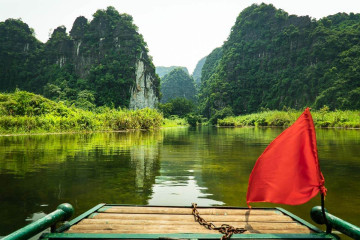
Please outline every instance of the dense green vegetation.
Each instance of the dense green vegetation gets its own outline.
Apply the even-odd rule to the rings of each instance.
[[[157,67],[156,68],[156,74],[158,74],[158,76],[162,79],[165,75],[169,73],[173,70],[177,68],[180,68],[189,75],[188,69],[186,67],[176,66],[165,67],[163,66],[159,66]]]
[[[194,80],[181,68],[176,68],[168,74],[163,77],[161,81],[161,95],[162,93],[161,103],[165,103],[175,98],[184,98],[193,101],[195,101],[196,96],[196,92]]]
[[[201,84],[201,77],[202,69],[206,61],[206,57],[205,57],[201,59],[200,59],[197,64],[193,72],[192,76],[195,82],[196,87],[198,90]]]
[[[84,17],[78,17],[68,34],[64,26],[57,27],[45,44],[37,40],[32,29],[25,23],[20,20],[10,19],[0,23],[0,92],[13,92],[16,88],[40,94],[59,103],[64,108],[72,109],[79,108],[88,112],[89,116],[96,112],[103,114],[103,110],[109,112],[113,109],[128,107],[132,90],[139,90],[140,86],[135,83],[139,61],[143,61],[145,74],[150,74],[157,98],[163,97],[158,107],[165,117],[173,116],[186,117],[189,122],[201,122],[205,116],[212,125],[229,116],[258,112],[262,109],[278,110],[288,108],[300,110],[308,105],[317,110],[326,105],[330,111],[360,110],[360,46],[360,14],[350,14],[340,13],[317,20],[304,16],[290,15],[284,11],[267,4],[254,4],[240,13],[227,40],[222,47],[213,50],[211,54],[200,60],[193,74],[197,84],[184,67],[156,67],[156,73],[162,77],[160,94],[160,79],[156,74],[143,37],[139,34],[131,16],[117,12],[113,7],[97,11],[90,22]],[[28,118],[46,114],[29,111],[16,116]],[[337,122],[321,124],[336,127]]]
[[[206,58],[205,62],[202,68],[201,81],[202,84],[201,85],[202,87],[207,86],[208,83],[203,84],[203,82],[207,81],[214,72],[219,64],[219,62],[223,55],[223,50],[220,46],[219,48],[214,49]]]
[[[39,72],[38,66],[39,62],[39,55],[42,55],[43,44],[34,37],[34,31],[26,24],[19,20],[9,19],[4,22],[0,22],[0,91],[11,90],[15,89],[16,86],[24,85],[26,89],[31,87],[30,81],[35,79]]]
[[[294,123],[297,118],[301,115],[302,111],[290,109],[284,111],[267,111],[234,117],[235,116],[230,116],[223,119],[218,119],[218,126],[231,126],[235,127],[250,126],[278,126],[285,127],[289,126]],[[326,106],[317,111],[312,111],[312,116],[316,127],[332,127],[355,128],[360,128],[360,111],[341,110],[333,111],[329,111],[329,108]]]
[[[167,118],[164,118],[163,124],[162,126],[163,128],[174,127],[184,127],[189,126],[189,124],[186,118],[181,118],[175,115],[173,115]]]
[[[196,100],[196,92],[195,83],[192,77],[190,77],[186,68],[180,67],[171,67],[167,68],[163,67],[157,67],[157,72],[159,68],[163,72],[170,70],[172,71],[169,72],[161,78],[161,94],[162,96],[161,103],[158,104],[158,108],[163,114],[165,118],[172,119],[174,120],[174,124],[178,123],[178,118],[183,118],[179,123],[178,125],[183,125],[181,122],[182,121],[188,122],[192,125],[196,125],[196,121],[194,122],[190,116],[197,115],[194,113],[196,110],[195,104]]]
[[[131,94],[130,89],[135,86],[135,73],[138,60],[144,62],[145,74],[150,75],[153,80],[153,86],[156,96],[160,97],[160,80],[156,75],[152,60],[148,55],[148,50],[143,38],[138,32],[131,16],[126,14],[119,14],[115,8],[109,7],[105,10],[99,10],[93,15],[93,19],[89,22],[85,17],[78,17],[75,21],[69,35],[63,25],[54,30],[49,40],[44,44],[37,40],[28,25],[20,20],[10,19],[0,23],[0,92],[13,92],[15,88],[41,94],[50,99],[76,105],[77,107],[85,109],[93,109],[97,106],[128,107]]]
[[[164,126],[185,125],[196,126],[199,124],[208,124],[207,119],[202,117],[201,115],[197,114],[195,104],[191,101],[184,98],[175,98],[166,103],[158,105],[158,110],[162,112],[165,118],[164,122]],[[170,120],[173,123],[169,123]],[[214,121],[215,125],[217,123]],[[182,123],[185,122],[186,124]]]
[[[165,126],[172,125],[184,125],[183,122],[185,122],[191,126],[197,126],[197,124],[201,124],[207,120],[202,117],[202,116],[197,114],[195,105],[193,101],[185,99],[186,98],[174,98],[169,101],[169,102],[162,104],[161,103],[158,105],[158,109],[162,112],[164,116],[166,121]],[[173,121],[170,125],[169,121],[171,120]]]
[[[209,118],[226,108],[236,115],[257,112],[262,108],[277,110],[287,107],[298,109],[308,106],[319,109],[326,105],[332,110],[360,110],[360,49],[359,45],[360,37],[360,14],[352,14],[340,13],[317,20],[313,19],[308,16],[301,17],[289,14],[280,9],[276,9],[273,5],[262,4],[258,5],[254,4],[241,12],[232,28],[230,36],[221,48],[215,50],[207,58],[202,70],[202,83],[199,95],[199,112]]]
[[[149,129],[162,127],[163,121],[163,115],[156,110],[147,108],[139,110],[115,109],[111,109],[107,107],[102,107],[98,108],[94,111],[83,110],[75,107],[68,107],[62,102],[57,103],[38,95],[23,91],[15,91],[14,93],[8,94],[0,94],[0,133],[24,133],[59,132],[88,131],[112,131],[132,129]]]
[[[179,116],[180,117],[184,117],[195,110],[195,106],[193,102],[190,100],[183,98],[174,98],[169,101],[169,102],[162,104],[161,103],[158,105],[158,109],[163,113],[164,117],[168,118],[169,117],[173,115]]]

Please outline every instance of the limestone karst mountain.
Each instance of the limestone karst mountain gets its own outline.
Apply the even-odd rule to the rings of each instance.
[[[28,25],[20,20],[10,19],[0,23],[0,91],[12,91],[16,88],[42,94],[50,99],[66,101],[71,103],[86,102],[96,106],[130,107],[134,109],[148,107],[154,108],[159,101],[160,91],[160,80],[155,73],[155,68],[148,54],[147,46],[142,36],[138,32],[131,16],[126,14],[120,14],[114,7],[109,7],[105,10],[98,10],[91,21],[81,16],[76,19],[68,35],[65,27],[61,26],[55,29],[47,43],[42,43],[35,38],[33,32]]]

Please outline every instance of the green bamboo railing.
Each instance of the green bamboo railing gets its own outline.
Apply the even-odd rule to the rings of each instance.
[[[70,204],[66,203],[59,205],[55,211],[36,221],[8,235],[1,239],[2,240],[24,240],[34,236],[39,233],[48,228],[51,227],[55,226],[56,223],[70,219],[74,212],[74,208]]]
[[[326,218],[331,227],[348,236],[354,239],[360,239],[360,228],[335,216],[325,211],[326,213]],[[320,206],[317,206],[312,208],[311,213],[311,217],[313,221],[319,224],[325,224],[325,223],[322,211]]]

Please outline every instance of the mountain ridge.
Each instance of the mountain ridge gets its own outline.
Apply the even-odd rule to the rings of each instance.
[[[236,114],[252,113],[264,109],[280,109],[287,107],[298,109],[309,106],[319,109],[325,105],[329,106],[331,110],[338,109],[360,109],[360,103],[355,100],[360,98],[360,80],[359,73],[350,69],[357,69],[360,52],[359,44],[360,38],[360,14],[350,14],[340,13],[323,18],[318,21],[307,16],[290,15],[281,9],[277,9],[271,4],[254,4],[244,10],[239,14],[227,40],[221,48],[222,54],[216,57],[215,53],[209,54],[202,71],[202,84],[200,88],[199,99],[200,112],[208,117],[225,108],[230,108]]]

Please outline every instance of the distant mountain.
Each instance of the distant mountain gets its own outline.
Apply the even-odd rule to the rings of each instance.
[[[44,44],[37,40],[28,25],[20,20],[10,19],[0,23],[0,91],[12,91],[17,88],[41,94],[53,100],[60,100],[76,104],[84,99],[95,106],[116,106],[135,108],[154,107],[158,102],[160,91],[160,80],[155,73],[155,68],[148,54],[148,50],[143,37],[139,34],[131,16],[126,14],[119,14],[115,8],[109,7],[105,10],[99,10],[93,15],[93,19],[89,21],[84,17],[77,17],[68,35],[64,26],[60,26],[54,30],[49,40]]]
[[[201,74],[203,66],[206,60],[206,57],[205,57],[200,60],[199,61],[196,66],[192,75],[193,78],[195,82],[197,88],[201,87],[200,86],[201,80]]]
[[[222,47],[208,56],[202,70],[202,81],[199,96],[199,106],[202,114],[208,117],[225,108],[232,110],[236,114],[250,113],[258,111],[262,108],[279,109],[286,107],[301,109],[307,106],[311,106],[318,109],[326,105],[333,109],[360,109],[360,44],[360,14],[352,14],[340,13],[316,20],[306,16],[290,15],[284,11],[264,3],[259,5],[254,4],[243,10],[237,18],[230,35]]]
[[[173,70],[177,68],[181,68],[183,71],[189,75],[188,69],[186,67],[176,66],[165,67],[163,66],[160,66],[156,67],[156,72],[161,79],[167,74],[171,72]]]
[[[177,98],[185,98],[192,101],[195,101],[196,92],[194,80],[182,69],[184,68],[175,68],[169,73],[164,76],[161,81],[161,89],[162,97],[161,102],[163,103],[167,102],[172,99]]]

